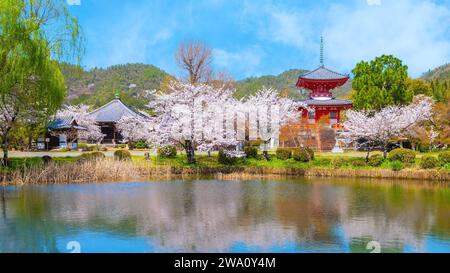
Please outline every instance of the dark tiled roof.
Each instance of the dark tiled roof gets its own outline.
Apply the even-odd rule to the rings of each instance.
[[[84,127],[80,126],[77,125],[73,118],[74,117],[67,116],[66,117],[62,117],[56,118],[49,123],[48,128],[49,130],[68,129],[77,129],[81,130],[85,129]]]
[[[323,66],[321,66],[316,69],[312,71],[306,73],[300,76],[300,78],[306,79],[321,80],[342,79],[348,78],[349,76],[350,75],[346,75],[335,72]]]
[[[324,100],[319,100],[310,99],[301,101],[308,105],[325,106],[332,106],[347,105],[351,105],[352,103],[352,101],[348,100],[340,100],[336,99]]]
[[[139,112],[133,110],[122,102],[120,99],[115,99],[110,102],[94,111],[89,114],[93,115],[97,122],[116,122],[120,120],[123,116],[127,115],[136,116],[140,116],[146,118],[146,116]]]

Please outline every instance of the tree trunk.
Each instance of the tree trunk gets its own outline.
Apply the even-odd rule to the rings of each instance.
[[[188,164],[195,164],[196,162],[195,158],[195,154],[193,144],[191,140],[186,140],[185,143],[185,148]]]
[[[372,149],[368,148],[367,151],[366,158],[366,162],[370,161],[369,160],[370,150]]]
[[[28,150],[31,151],[32,149],[32,141],[33,137],[31,133],[28,135]]]
[[[267,149],[268,144],[270,140],[269,141],[265,141],[264,144],[263,153],[263,157],[264,157],[266,161],[270,161],[270,160]]]
[[[389,145],[385,144],[383,146],[383,156],[385,160],[387,157],[387,146]]]
[[[8,166],[9,161],[8,154],[8,149],[9,144],[7,139],[7,135],[5,135],[4,134],[3,139],[4,137],[2,145],[3,155],[2,165],[4,166]]]

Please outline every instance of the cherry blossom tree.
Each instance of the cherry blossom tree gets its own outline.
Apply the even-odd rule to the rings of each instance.
[[[229,132],[232,128],[226,124],[222,118],[228,113],[235,113],[232,109],[235,100],[231,97],[232,91],[224,87],[214,87],[203,84],[193,84],[173,81],[169,84],[167,92],[152,92],[150,95],[150,103],[147,105],[154,110],[157,115],[155,119],[155,124],[150,141],[158,145],[177,144],[181,145],[185,150],[189,164],[195,163],[195,148],[198,147],[205,150],[209,150],[215,147],[234,143],[236,137],[232,134],[227,134],[227,127]]]
[[[74,119],[78,125],[84,128],[83,130],[73,130],[67,131],[68,137],[72,143],[78,139],[85,139],[91,142],[97,143],[97,144],[101,142],[105,135],[102,133],[100,128],[97,124],[94,117],[89,114],[89,107],[85,105],[80,105],[76,106],[67,106],[57,112],[55,116],[57,118],[65,118],[69,117]]]
[[[130,149],[132,149],[135,142],[142,140],[147,141],[150,137],[151,131],[153,130],[153,126],[150,120],[140,116],[125,115],[116,123],[116,127],[119,132],[123,138],[123,142],[128,142]]]
[[[249,130],[249,140],[261,139],[264,143],[264,149],[263,153],[266,159],[269,159],[267,151],[269,143],[272,139],[278,140],[280,128],[290,122],[299,120],[301,115],[302,111],[314,111],[302,102],[297,102],[285,97],[280,97],[279,92],[272,88],[264,87],[256,93],[245,100],[240,108],[244,110],[248,118]]]
[[[348,120],[343,124],[346,131],[341,134],[347,142],[361,143],[367,146],[367,159],[371,150],[378,144],[381,148],[386,159],[388,145],[392,139],[407,136],[410,128],[419,123],[430,119],[432,115],[432,103],[430,98],[421,95],[414,98],[413,102],[409,105],[405,106],[390,106],[383,108],[377,112],[372,112],[349,110],[346,114]]]

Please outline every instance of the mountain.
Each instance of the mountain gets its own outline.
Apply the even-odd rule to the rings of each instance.
[[[65,77],[68,88],[67,102],[73,104],[86,104],[95,107],[99,107],[105,104],[114,98],[115,94],[119,93],[120,97],[126,104],[139,109],[144,109],[147,101],[144,97],[147,90],[159,89],[161,82],[167,82],[174,77],[159,68],[152,65],[140,64],[131,64],[117,65],[106,68],[95,68],[88,70],[81,69],[74,65],[62,63],[60,66],[61,70]],[[253,94],[263,86],[274,88],[294,99],[306,99],[309,93],[308,91],[298,89],[295,85],[298,79],[299,75],[306,73],[308,70],[296,69],[292,69],[283,72],[278,75],[267,75],[259,77],[251,77],[236,82],[236,88],[235,97],[240,98]],[[333,93],[337,98],[347,98],[351,87],[351,79],[345,85],[334,90]]]
[[[123,101],[131,106],[142,109],[146,103],[146,100],[142,99],[146,90],[151,90],[159,88],[161,82],[167,78],[172,76],[160,69],[152,65],[140,64],[128,64],[111,66],[105,69],[101,68],[94,68],[90,70],[80,69],[73,65],[64,63],[60,65],[61,70],[65,77],[68,88],[68,93],[67,102],[74,104],[79,104],[81,103],[99,107],[112,100],[117,92]]]
[[[434,80],[450,80],[450,64],[446,64],[441,66],[440,66],[423,74],[423,75],[419,78],[427,81]]]
[[[305,99],[308,97],[309,91],[303,90],[299,90],[296,85],[299,75],[309,72],[307,70],[297,69],[292,69],[284,72],[276,76],[270,75],[263,76],[259,77],[252,77],[241,80],[236,83],[236,90],[235,97],[240,98],[253,94],[259,89],[263,86],[268,87],[274,88],[278,90],[282,93],[287,92],[288,97],[295,99]],[[348,98],[351,90],[352,80],[350,79],[346,84],[340,87],[333,90],[333,95],[338,98]]]

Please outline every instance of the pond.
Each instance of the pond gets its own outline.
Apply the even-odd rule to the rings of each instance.
[[[367,248],[368,243],[373,241],[380,246],[381,252],[450,252],[450,190],[448,186],[425,185],[421,183],[372,180],[302,178],[296,179],[233,181],[211,180],[184,180],[118,183],[9,186],[0,188],[0,252],[185,252],[371,252]]]

